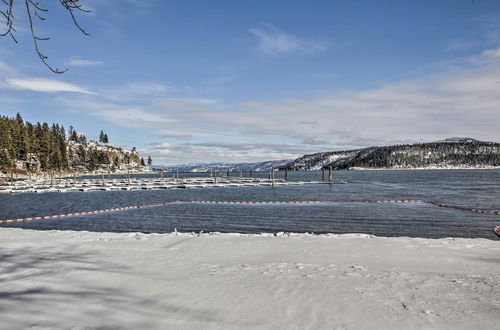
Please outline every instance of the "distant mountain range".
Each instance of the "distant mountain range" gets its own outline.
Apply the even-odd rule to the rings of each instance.
[[[285,165],[282,169],[287,168],[293,170],[318,170],[322,168],[331,166],[335,169],[401,169],[424,168],[477,168],[500,167],[500,143],[486,142],[470,138],[454,137],[430,143],[424,143],[397,145],[378,147],[371,147],[353,150],[322,152],[303,156]]]
[[[268,171],[272,169],[272,168],[277,169],[284,166],[294,160],[288,159],[286,160],[275,160],[262,162],[250,163],[213,163],[195,164],[191,164],[171,166],[162,166],[154,165],[153,167],[157,169],[161,169],[167,171],[174,171],[178,170],[181,172],[206,172],[224,170],[228,170],[236,172],[239,171]]]
[[[500,143],[480,141],[472,138],[464,137],[454,137],[434,142],[376,147],[371,147],[351,150],[322,152],[306,155],[294,160],[278,160],[254,163],[226,163],[194,164],[174,166],[156,167],[171,171],[178,170],[184,172],[207,172],[220,170],[243,171],[268,171],[272,169],[307,170],[317,170],[331,166],[335,169],[391,169],[440,168],[485,168],[500,167]]]

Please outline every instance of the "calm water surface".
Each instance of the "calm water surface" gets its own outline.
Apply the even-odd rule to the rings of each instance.
[[[366,233],[380,236],[441,237],[481,237],[495,239],[490,230],[500,223],[500,215],[487,215],[437,207],[423,203],[409,204],[373,204],[328,203],[313,205],[208,205],[178,204],[93,215],[11,224],[7,226],[44,230],[73,230],[127,232],[144,232],[201,231],[253,233],[286,231],[291,232],[336,233]],[[345,180],[347,184],[274,187],[204,188],[139,191],[111,191],[0,195],[0,219],[18,218],[75,212],[176,200],[249,201],[332,200],[417,199],[473,208],[500,210],[500,170],[410,170],[404,171],[335,171],[335,178]],[[290,172],[290,180],[317,180],[321,178],[321,172]],[[196,176],[207,175],[197,173],[182,176]],[[255,174],[264,177],[266,173]],[[277,177],[284,175],[278,172]]]

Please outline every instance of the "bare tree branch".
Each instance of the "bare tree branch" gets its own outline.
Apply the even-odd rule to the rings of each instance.
[[[32,0],[24,0],[29,27],[34,44],[35,52],[45,66],[54,73],[61,74],[67,71],[69,69],[60,70],[51,66],[47,61],[48,57],[41,52],[39,45],[39,41],[49,40],[51,38],[45,37],[41,37],[37,35],[34,21],[34,17],[45,22],[46,18],[40,14],[48,12],[48,10],[42,7],[38,1]],[[15,0],[0,0],[0,23],[5,20],[5,28],[2,32],[0,28],[0,37],[11,36],[13,40],[17,43],[17,40],[14,35],[16,31],[14,27],[14,20],[13,9]],[[75,11],[80,11],[86,13],[91,11],[84,9],[80,3],[80,0],[59,0],[60,4],[67,10],[75,26],[85,35],[90,35],[81,27],[76,18]]]

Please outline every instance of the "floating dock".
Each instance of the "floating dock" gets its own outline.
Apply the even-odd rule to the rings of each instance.
[[[197,177],[191,178],[128,178],[112,179],[107,178],[101,179],[83,179],[75,180],[66,178],[62,179],[49,180],[31,181],[19,181],[6,185],[0,186],[0,193],[34,193],[57,192],[67,192],[78,191],[85,192],[89,191],[146,190],[173,189],[206,188],[229,187],[246,187],[269,186],[287,186],[317,184],[342,184],[346,181],[335,180],[331,182],[327,181],[292,181],[281,179],[273,179],[230,177],[229,178]]]

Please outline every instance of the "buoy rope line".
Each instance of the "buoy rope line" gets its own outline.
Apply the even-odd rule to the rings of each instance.
[[[416,200],[327,200],[305,201],[209,201],[187,200],[177,200],[175,201],[170,201],[114,208],[105,209],[90,211],[76,212],[64,214],[31,217],[12,219],[0,220],[0,224],[38,220],[51,219],[77,216],[99,214],[120,211],[173,204],[215,204],[238,205],[278,205],[301,204],[345,203],[424,203],[436,206],[477,213],[500,215],[500,211],[469,208],[445,204],[430,201]],[[500,238],[500,224],[491,231]]]

